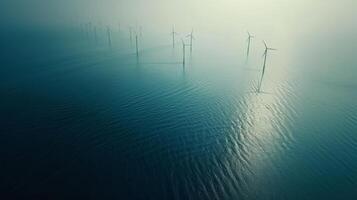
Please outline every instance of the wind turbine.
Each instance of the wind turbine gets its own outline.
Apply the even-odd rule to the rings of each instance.
[[[251,41],[253,37],[254,38],[253,34],[252,36],[249,32],[247,32],[248,36],[247,41],[248,44],[247,49],[247,60],[248,60],[250,52]]]
[[[97,30],[97,26],[94,26],[94,34],[95,42],[98,43]]]
[[[133,27],[129,26],[130,38],[130,43],[132,46],[132,28]]]
[[[86,22],[85,27],[86,37],[88,41],[89,39],[89,30],[90,32],[89,28],[89,24],[87,23]]]
[[[108,43],[111,48],[112,43],[111,45],[111,33],[110,28],[111,27],[107,26],[107,31]]]
[[[187,51],[185,49],[186,45],[183,39],[181,39],[183,47],[183,67],[185,67],[185,56],[186,58],[185,54],[186,55],[185,51]]]
[[[265,72],[266,64],[267,56],[269,51],[276,51],[277,49],[272,48],[268,47],[265,41],[263,41],[265,48],[263,56],[264,57],[263,68],[260,82],[258,90],[259,93],[260,91],[263,79]]]
[[[139,57],[139,53],[138,40],[138,36],[137,32],[135,36],[136,44],[136,56]]]
[[[85,34],[85,29],[83,23],[80,23],[80,30],[81,34],[85,35],[83,34]]]
[[[172,27],[172,33],[171,31],[172,39],[173,49],[175,46],[175,35],[179,34],[176,32],[175,31],[174,27]]]
[[[194,36],[193,35],[193,29],[192,29],[190,34],[185,37],[190,37],[190,51],[192,54],[192,48]]]
[[[89,36],[90,38],[92,31],[92,22],[89,22],[88,24],[88,28]]]

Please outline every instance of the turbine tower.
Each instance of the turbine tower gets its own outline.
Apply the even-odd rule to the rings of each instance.
[[[94,26],[94,33],[95,43],[98,43],[97,28],[97,26]]]
[[[252,36],[249,32],[247,32],[248,36],[247,41],[248,44],[247,49],[247,58],[246,56],[247,60],[248,60],[250,52],[251,41],[253,37],[254,38],[253,34]]]
[[[129,26],[130,39],[130,43],[132,46],[132,28],[133,27]]]
[[[140,37],[142,37],[142,28],[143,30],[142,26],[139,27]]]
[[[172,33],[171,31],[172,39],[173,49],[175,46],[175,35],[179,34],[176,32],[175,31],[174,27],[172,27]]]
[[[192,51],[193,39],[195,39],[193,35],[193,29],[192,29],[190,34],[186,36],[189,37],[190,37],[190,53],[192,53]]]
[[[263,41],[265,48],[263,56],[264,58],[262,73],[260,82],[258,90],[259,93],[260,91],[263,79],[265,72],[266,64],[267,56],[269,51],[276,51],[277,49],[272,48],[268,47],[268,46],[265,41]]]
[[[136,56],[139,57],[139,52],[138,41],[138,37],[137,33],[135,37],[136,43]]]
[[[185,51],[187,51],[185,49],[186,45],[183,39],[181,39],[183,48],[183,67],[185,67],[185,59],[186,55]]]
[[[108,42],[108,43],[111,48],[112,43],[111,42],[111,33],[110,28],[111,27],[107,26],[107,30]]]

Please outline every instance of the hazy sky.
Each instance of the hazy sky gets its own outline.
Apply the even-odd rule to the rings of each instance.
[[[170,31],[172,25],[176,26],[179,31],[189,31],[193,26],[196,32],[207,33],[221,33],[234,35],[234,37],[246,37],[246,29],[276,44],[279,42],[287,46],[294,46],[293,42],[301,43],[302,39],[313,41],[319,40],[323,36],[325,40],[331,34],[337,42],[339,36],[348,42],[356,38],[357,28],[356,0],[0,0],[0,19],[1,27],[6,27],[10,25],[32,27],[45,26],[76,26],[80,23],[87,22],[99,23],[116,26],[120,23],[123,28],[129,25],[142,25],[146,31],[151,30],[166,32]]]
[[[201,26],[208,29],[213,27],[216,29],[221,28],[225,29],[235,27],[246,27],[263,29],[267,28],[270,29],[290,26],[293,27],[298,25],[302,29],[307,26],[322,26],[326,23],[333,23],[337,21],[340,23],[353,23],[357,15],[354,14],[357,4],[355,0],[59,0],[0,0],[1,22],[5,24],[61,25],[81,21],[86,21],[101,22],[105,24],[115,24],[119,21],[124,24],[131,24],[136,23],[153,26],[167,26],[173,24],[185,26]]]

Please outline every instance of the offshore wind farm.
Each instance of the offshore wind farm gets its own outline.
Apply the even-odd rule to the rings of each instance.
[[[283,0],[221,1],[187,0],[175,1],[154,0],[149,2],[140,1],[89,0],[59,1],[29,0],[25,2],[4,0],[0,5],[1,19],[0,46],[0,199],[194,199],[253,200],[268,199],[357,199],[357,61],[355,57],[357,46],[357,29],[353,24],[355,2],[348,0],[341,2]]]

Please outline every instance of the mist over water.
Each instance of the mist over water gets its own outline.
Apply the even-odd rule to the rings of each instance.
[[[0,54],[0,198],[11,199],[249,199],[357,199],[357,79],[357,62],[354,56],[357,50],[356,1],[298,1],[268,0],[239,1],[165,0],[101,1],[97,0],[47,1],[40,0],[14,1],[3,0],[0,4],[1,41]],[[262,72],[264,47],[263,40],[271,47],[279,50],[268,52],[265,73],[260,89],[257,93]],[[184,66],[181,39],[188,45],[191,40],[187,36],[193,30],[194,37],[192,51],[186,46],[186,61]],[[247,31],[254,35],[247,58]],[[171,34],[173,25],[177,33],[174,48]],[[136,55],[135,38],[137,34],[139,55]],[[109,45],[107,26],[111,32]],[[89,22],[92,28],[85,29]],[[130,41],[130,26],[133,34]]]

